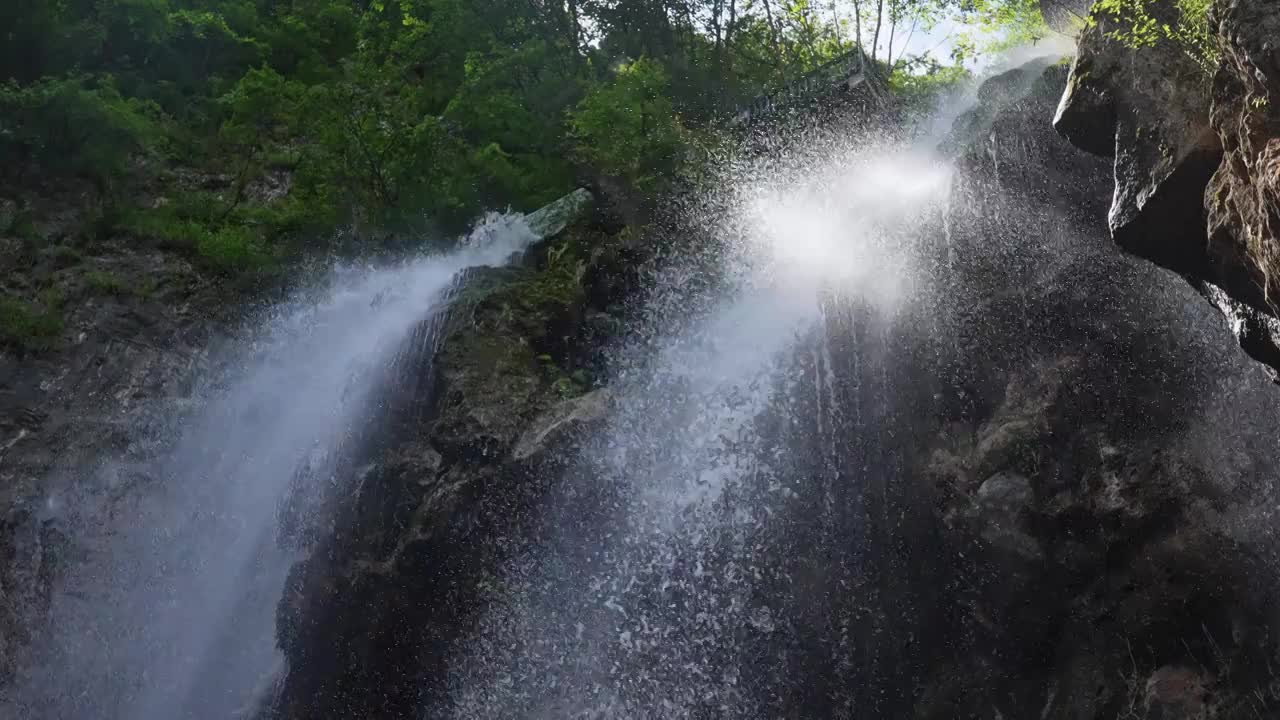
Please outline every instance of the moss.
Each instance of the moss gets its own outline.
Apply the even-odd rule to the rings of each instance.
[[[83,261],[83,255],[79,250],[72,246],[59,244],[48,247],[41,251],[41,255],[48,259],[58,269],[76,266]]]
[[[14,297],[0,297],[0,344],[13,349],[26,352],[36,352],[48,350],[54,347],[63,330],[63,321],[59,311],[60,299],[56,294],[47,292],[43,295],[41,304],[33,304]]]
[[[105,271],[94,270],[89,272],[85,276],[86,286],[98,294],[114,296],[124,296],[133,294],[134,289],[127,284],[116,274]]]
[[[265,237],[274,224],[297,221],[291,215],[287,218],[283,212],[259,206],[249,206],[228,217],[219,217],[218,200],[205,193],[191,193],[160,207],[148,209],[137,209],[127,214],[121,224],[122,229],[142,239],[151,241],[164,248],[182,251],[191,255],[207,269],[226,275],[256,274],[271,269],[277,264],[278,254],[271,249]]]
[[[181,250],[193,250],[209,231],[203,220],[186,216],[173,207],[165,206],[160,208],[150,209],[138,209],[126,214],[121,223],[120,230],[133,234],[142,239],[152,241],[162,247]]]
[[[30,242],[38,241],[43,237],[39,230],[36,226],[32,215],[29,211],[21,210],[15,214],[7,230],[6,234]]]
[[[300,149],[292,147],[274,147],[266,152],[264,160],[264,164],[267,168],[287,170],[295,170],[300,163],[302,154]]]
[[[451,319],[438,365],[447,390],[436,434],[447,442],[462,444],[479,437],[494,439],[499,447],[514,441],[527,421],[563,398],[580,395],[590,389],[593,380],[585,370],[573,367],[569,352],[585,300],[582,278],[586,265],[583,257],[587,239],[570,235],[531,251],[530,257],[539,258],[533,266],[475,270],[454,301]]]

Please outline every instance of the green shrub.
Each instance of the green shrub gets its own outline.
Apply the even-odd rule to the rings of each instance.
[[[275,258],[264,247],[262,241],[250,228],[230,226],[206,234],[197,241],[196,248],[199,259],[214,270],[227,274],[236,274],[264,270],[273,264]]]
[[[151,209],[139,209],[126,214],[120,225],[120,230],[131,233],[142,239],[154,241],[160,246],[175,249],[194,250],[200,241],[209,231],[203,221],[185,217],[169,205],[161,208]]]
[[[6,231],[6,234],[27,241],[35,241],[41,239],[41,234],[35,225],[31,213],[27,211],[18,211]]]
[[[1208,16],[1213,0],[1172,0],[1172,7],[1177,17],[1166,17],[1160,6],[1167,4],[1169,0],[1097,0],[1088,22],[1097,22],[1100,15],[1106,15],[1120,26],[1111,32],[1107,35],[1133,49],[1151,47],[1166,41],[1175,43],[1207,73],[1212,73],[1218,65],[1218,48]]]
[[[147,209],[139,208],[127,214],[121,228],[141,239],[152,241],[163,247],[191,253],[206,268],[225,274],[266,270],[278,263],[285,240],[328,223],[333,216],[325,209],[292,195],[270,205],[242,204],[232,208],[208,193],[187,193],[175,197],[163,206]]]
[[[66,268],[79,264],[83,259],[81,252],[75,248],[67,245],[59,245],[49,246],[40,252],[41,254],[52,262],[55,267],[60,268]]]

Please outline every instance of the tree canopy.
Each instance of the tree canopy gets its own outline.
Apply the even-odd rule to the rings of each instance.
[[[751,98],[860,45],[887,71],[954,79],[957,66],[909,54],[909,41],[945,18],[964,18],[968,25],[1038,32],[1033,0],[51,0],[2,4],[0,11],[0,178],[10,183],[61,174],[89,180],[114,217],[139,236],[158,236],[216,256],[215,265],[265,264],[284,243],[305,241],[308,227],[349,223],[370,228],[427,220],[440,227],[459,227],[485,208],[531,209],[570,189],[585,168],[616,178],[639,193],[655,193],[686,156],[685,145]],[[131,208],[133,189],[180,166],[226,177],[230,192],[171,198],[157,208]],[[282,172],[289,176],[288,191],[265,202],[250,193],[263,177]],[[974,46],[957,35],[957,61]]]

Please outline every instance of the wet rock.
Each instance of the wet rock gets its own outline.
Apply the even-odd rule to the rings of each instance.
[[[599,347],[615,332],[621,307],[637,286],[643,256],[632,238],[612,234],[588,222],[575,224],[551,240],[529,250],[525,266],[470,271],[442,323],[437,351],[413,371],[421,395],[390,414],[359,492],[336,508],[335,530],[293,569],[278,610],[278,639],[291,664],[276,710],[281,718],[346,717],[409,717],[443,698],[444,682],[457,642],[502,588],[498,576],[507,561],[528,552],[538,533],[543,498],[556,491],[570,456],[610,407],[610,391],[589,388],[598,370]]]
[[[1220,281],[1229,294],[1273,316],[1277,314],[1275,298],[1280,287],[1280,161],[1280,5],[1262,0],[1232,0],[1216,4],[1214,14],[1223,58],[1213,81],[1212,125],[1226,154],[1203,195],[1208,211],[1208,245],[1220,264],[1235,271]]]
[[[1213,679],[1202,671],[1180,666],[1164,666],[1152,673],[1146,684],[1144,702],[1147,718],[1154,720],[1197,720],[1206,717]]]
[[[977,515],[982,528],[977,532],[983,540],[1002,551],[1030,559],[1040,558],[1043,554],[1036,539],[1023,529],[1023,514],[1032,508],[1033,492],[1029,479],[1018,475],[1001,473],[988,478],[979,488],[976,495]]]
[[[882,611],[896,634],[930,638],[896,659],[895,669],[915,668],[901,707],[880,708],[882,715],[937,720],[985,717],[1099,720],[1106,718],[1265,718],[1277,712],[1265,661],[1280,648],[1271,608],[1278,583],[1273,558],[1271,460],[1236,443],[1237,436],[1268,437],[1275,413],[1269,387],[1233,348],[1218,346],[1228,333],[1190,334],[1189,327],[1213,328],[1212,311],[1165,274],[1110,252],[1099,242],[1112,228],[1083,209],[1104,207],[1110,185],[1089,158],[1074,158],[1035,130],[1054,102],[1033,86],[1028,98],[1009,104],[958,160],[963,172],[947,226],[961,288],[976,284],[985,291],[948,319],[965,362],[945,375],[942,408],[950,422],[936,438],[913,489],[893,506],[906,520],[899,528],[912,550],[896,549],[899,573],[927,564],[914,589],[887,590]],[[966,255],[988,247],[997,255],[1011,245],[999,270]],[[1109,85],[1091,96],[1105,108],[1120,106]],[[940,539],[931,542],[918,503],[929,507]],[[1070,230],[1040,232],[1028,243],[1024,229],[1067,225]],[[1164,307],[1136,290],[1179,299]],[[1056,184],[1035,173],[1046,166],[1061,172]],[[1196,338],[1170,353],[1170,337]],[[1228,455],[1248,454],[1239,474]],[[1223,454],[1206,449],[1224,441],[1236,448]],[[1198,324],[1185,326],[1182,313],[1196,314]],[[1016,159],[992,151],[1016,146]],[[1256,332],[1243,317],[1238,335]],[[1023,132],[1020,144],[1008,140],[1016,128]]]
[[[64,569],[90,549],[91,539],[77,528],[109,527],[107,520],[136,489],[154,482],[134,470],[172,433],[165,420],[181,415],[192,399],[194,377],[208,369],[209,353],[230,323],[230,305],[183,260],[154,250],[116,250],[103,254],[76,256],[73,265],[53,257],[42,259],[54,290],[64,299],[59,310],[60,332],[40,351],[10,345],[0,348],[0,686],[26,642],[39,634],[52,591]],[[116,295],[100,292],[85,281],[88,272],[115,277],[130,291]],[[0,279],[19,273],[0,260]],[[6,280],[6,294],[31,302]]]
[[[1039,0],[1041,12],[1047,24],[1055,31],[1067,34],[1074,34],[1082,28],[1093,0]]]
[[[1214,284],[1206,282],[1199,285],[1202,294],[1223,314],[1229,328],[1244,351],[1263,364],[1273,379],[1280,380],[1280,319],[1268,312],[1257,308],[1233,297],[1226,291]]]
[[[600,389],[579,397],[563,401],[550,411],[535,419],[528,430],[521,435],[513,451],[514,460],[526,460],[539,453],[546,451],[551,444],[561,440],[565,435],[579,430],[585,425],[591,425],[604,419],[609,408],[610,394],[607,389]]]
[[[1078,52],[1054,120],[1054,127],[1078,147],[1095,154],[1114,157],[1115,191],[1109,216],[1112,237],[1125,249],[1173,270],[1198,276],[1212,273],[1203,242],[1204,213],[1197,199],[1222,155],[1218,139],[1209,124],[1209,85],[1207,71],[1172,40],[1162,39],[1147,47],[1132,49],[1112,35],[1127,30],[1123,22],[1108,13],[1093,11],[1094,22],[1080,34]],[[1157,22],[1177,23],[1179,10],[1174,0],[1160,0],[1145,5]]]

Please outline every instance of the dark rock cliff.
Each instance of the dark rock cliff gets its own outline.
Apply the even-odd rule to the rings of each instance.
[[[1037,74],[1026,96],[988,89],[989,97],[1005,99],[985,123],[970,115],[968,143],[960,155],[945,242],[955,257],[948,307],[927,309],[942,315],[937,367],[936,431],[887,503],[888,515],[902,518],[875,541],[884,575],[900,578],[882,604],[893,637],[914,639],[884,674],[898,682],[898,698],[882,706],[883,717],[954,718],[1266,718],[1277,711],[1266,661],[1278,648],[1270,609],[1275,586],[1271,426],[1279,415],[1263,378],[1233,348],[1212,310],[1170,274],[1120,256],[1106,246],[1110,168],[1057,138],[1046,122],[1066,77],[1064,67],[1028,68],[990,81],[1006,88],[1026,87],[1025,73]]]
[[[5,275],[7,312],[36,290],[12,284],[21,279],[32,285],[42,283],[45,304],[55,295],[60,317],[38,352],[13,341],[0,346],[0,687],[8,680],[15,654],[40,631],[54,581],[65,567],[95,548],[72,540],[72,528],[87,525],[107,532],[116,499],[162,481],[144,471],[171,431],[167,421],[192,404],[195,380],[209,369],[209,348],[225,330],[220,293],[183,261],[161,251],[95,249],[85,252],[58,245],[32,258],[18,238],[1,238],[0,271]]]
[[[935,290],[894,329],[873,330],[858,312],[833,311],[829,320],[837,399],[847,411],[832,427],[806,419],[774,440],[798,457],[777,480],[799,488],[829,487],[827,477],[861,479],[835,492],[843,512],[815,526],[818,498],[803,494],[769,511],[778,515],[758,543],[772,552],[752,558],[774,611],[771,633],[738,638],[733,650],[749,658],[740,689],[778,716],[837,717],[868,712],[887,718],[1183,719],[1268,717],[1278,710],[1270,661],[1279,647],[1273,626],[1275,473],[1277,408],[1264,376],[1234,349],[1214,310],[1174,275],[1115,252],[1107,243],[1112,167],[1072,147],[1049,127],[1067,68],[1043,61],[995,79],[983,90],[984,108],[961,119],[951,140],[959,164],[952,200],[935,238]],[[594,478],[576,476],[577,445],[610,409],[610,392],[578,381],[609,376],[596,360],[644,286],[645,253],[624,238],[577,229],[545,246],[524,269],[479,272],[467,285],[443,327],[431,398],[391,423],[334,535],[296,569],[280,611],[280,639],[291,665],[278,711],[281,717],[407,717],[425,707],[447,707],[449,661],[486,607],[502,597],[502,564],[536,555],[544,512],[591,538]],[[1136,156],[1124,172],[1143,188],[1170,183],[1177,169]],[[1125,197],[1127,223],[1159,194],[1137,190]],[[577,259],[571,283],[557,269],[564,253]],[[1187,156],[1202,150],[1198,132]]]
[[[1179,272],[1198,285],[1227,314],[1242,345],[1254,357],[1274,368],[1280,367],[1275,303],[1277,250],[1277,169],[1280,165],[1280,125],[1276,102],[1280,79],[1275,40],[1280,21],[1280,6],[1264,0],[1219,0],[1210,12],[1218,63],[1212,68],[1178,42],[1165,38],[1147,46],[1133,49],[1113,36],[1121,23],[1107,14],[1095,14],[1095,22],[1083,32],[1069,84],[1058,111],[1054,126],[1076,145],[1092,153],[1114,157],[1114,197],[1110,214],[1112,236],[1124,249]],[[1161,0],[1149,6],[1160,22],[1176,23],[1178,8],[1171,0]]]
[[[283,717],[410,717],[444,689],[423,679],[441,676],[456,644],[500,588],[495,574],[505,561],[529,550],[527,536],[582,429],[603,418],[609,406],[609,390],[593,385],[602,370],[599,351],[628,321],[626,301],[639,295],[649,254],[632,234],[583,222],[531,251],[524,267],[472,271],[446,314],[425,321],[440,337],[439,350],[421,370],[434,378],[421,395],[393,412],[369,463],[358,470],[361,490],[339,507],[335,531],[293,572],[279,610],[278,638],[291,663],[277,711]]]

